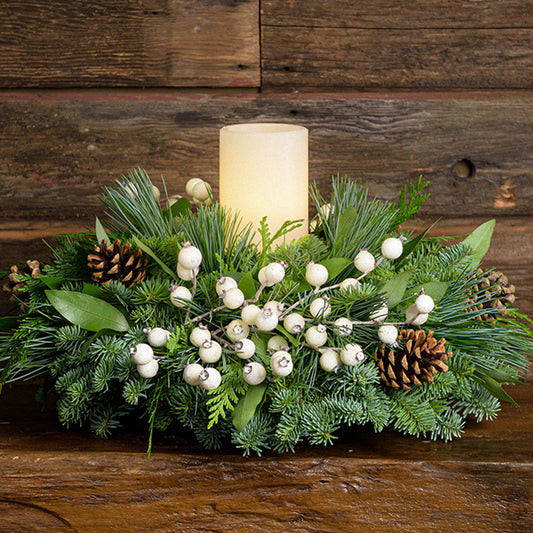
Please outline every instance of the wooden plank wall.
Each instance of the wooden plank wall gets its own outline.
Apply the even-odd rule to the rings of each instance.
[[[85,0],[2,0],[0,10],[0,269],[29,256],[46,256],[43,238],[53,243],[55,235],[92,226],[95,214],[102,214],[96,197],[102,188],[134,166],[144,166],[158,182],[163,174],[171,191],[181,192],[187,179],[198,176],[211,181],[217,191],[218,131],[222,125],[244,121],[281,121],[302,124],[310,129],[310,175],[326,191],[331,175],[339,173],[367,182],[372,193],[394,201],[403,183],[423,175],[431,180],[431,198],[414,224],[417,228],[441,218],[437,233],[466,233],[488,218],[497,217],[496,236],[486,264],[504,269],[517,287],[522,310],[533,314],[533,275],[529,264],[533,253],[533,12],[529,3],[518,0],[493,1],[349,0],[194,0]],[[5,299],[0,301],[0,311],[8,308]]]

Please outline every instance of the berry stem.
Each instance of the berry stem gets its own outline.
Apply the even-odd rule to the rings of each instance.
[[[225,304],[215,308],[195,317],[190,320],[191,323],[196,322],[217,312],[226,308]]]
[[[191,294],[192,294],[192,298],[190,299],[193,299],[197,289],[197,278],[196,274],[193,269],[193,275],[192,282],[193,284]],[[184,321],[184,326],[186,327],[189,325],[190,307],[187,309]]]

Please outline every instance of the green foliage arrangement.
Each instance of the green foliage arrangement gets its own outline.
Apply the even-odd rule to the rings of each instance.
[[[299,444],[330,445],[342,426],[358,425],[380,433],[386,428],[410,435],[447,440],[461,436],[468,415],[478,420],[496,418],[501,401],[512,401],[501,383],[517,383],[528,362],[526,355],[533,353],[533,336],[524,324],[528,319],[511,306],[514,298],[506,280],[478,267],[490,243],[494,221],[487,222],[457,243],[403,231],[400,226],[418,211],[426,197],[426,181],[405,186],[396,205],[370,198],[366,189],[350,179],[333,178],[330,198],[326,200],[314,186],[310,191],[317,213],[308,236],[282,244],[283,236],[301,222],[289,221],[280,228],[269,228],[265,219],[257,233],[207,194],[193,210],[188,199],[162,202],[146,173],[136,168],[103,193],[107,222],[96,221],[95,232],[65,236],[39,273],[16,272],[18,313],[0,318],[0,383],[44,375],[43,393],[56,394],[59,420],[67,427],[79,424],[104,437],[133,417],[145,418],[151,439],[153,431],[173,431],[180,427],[189,428],[203,446],[216,449],[231,443],[244,454],[294,451]]]

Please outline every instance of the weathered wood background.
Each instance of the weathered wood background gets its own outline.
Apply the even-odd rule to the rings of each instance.
[[[97,197],[102,188],[136,165],[145,167],[157,183],[163,174],[170,190],[179,193],[190,176],[208,179],[217,191],[219,127],[242,121],[280,121],[301,124],[310,129],[310,175],[326,192],[331,175],[339,173],[364,181],[378,198],[396,200],[401,185],[422,175],[431,180],[431,198],[413,224],[419,229],[440,218],[436,233],[464,234],[488,218],[497,218],[495,239],[484,263],[505,270],[517,288],[521,310],[533,314],[533,10],[530,2],[478,0],[334,0],[173,0],[1,0],[0,15],[0,269],[29,256],[47,257],[44,239],[52,244],[57,234],[89,228],[101,210]],[[499,466],[497,455],[480,459],[488,476],[474,476],[476,467],[462,462],[477,450],[475,429],[472,437],[455,447],[449,464],[436,463],[447,446],[432,445],[432,455],[410,456],[423,483],[445,483],[448,498],[456,482],[467,488],[460,494],[462,523],[450,521],[434,491],[412,492],[419,482],[399,483],[412,467],[401,467],[402,450],[412,445],[398,436],[369,459],[357,444],[357,461],[344,448],[334,453],[251,462],[258,473],[250,488],[235,456],[202,458],[197,452],[189,456],[182,447],[168,452],[160,466],[212,481],[205,468],[233,469],[229,487],[246,505],[238,506],[216,493],[208,507],[190,500],[189,527],[180,523],[174,530],[195,531],[252,530],[339,531],[352,516],[355,531],[359,530],[358,500],[386,480],[384,507],[366,524],[368,531],[469,530],[468,522],[485,518],[492,488],[506,516],[489,514],[491,531],[531,530],[531,515],[521,503],[530,500],[531,463],[520,446],[511,446],[511,467]],[[97,506],[99,512],[118,514],[135,500],[150,516],[138,528],[159,531],[173,530],[156,518],[178,508],[183,494],[157,485],[159,464],[140,462],[138,446],[119,440],[102,459],[105,444],[84,455],[66,454],[57,436],[48,444],[38,431],[25,433],[16,423],[2,428],[8,447],[0,451],[0,462],[10,481],[0,497],[0,531],[17,531],[17,516],[26,517],[22,530],[91,531],[114,522],[92,512],[101,497],[112,504]],[[434,514],[436,521],[417,521],[415,511],[396,522],[400,487],[410,492],[405,504]],[[311,491],[324,508],[295,495],[310,488],[302,472],[319,471]],[[63,513],[68,502],[82,508],[75,521]],[[142,494],[128,494],[128,478],[146,487]],[[87,460],[92,465],[90,475],[76,474]],[[503,435],[502,456],[515,433]],[[86,436],[72,444],[87,452]],[[40,464],[49,472],[31,481]],[[334,469],[334,484],[319,472]],[[101,487],[116,483],[112,498]],[[123,466],[132,454],[135,473]],[[527,405],[531,389],[526,386],[521,394]],[[39,427],[33,411],[26,424]],[[0,295],[0,312],[8,309],[6,299]],[[286,485],[292,485],[289,500],[283,499]],[[216,523],[230,512],[233,522]],[[71,500],[62,498],[65,491],[79,495]],[[17,402],[4,404],[3,417]],[[487,442],[497,439],[497,425]],[[29,528],[33,522],[53,525]]]

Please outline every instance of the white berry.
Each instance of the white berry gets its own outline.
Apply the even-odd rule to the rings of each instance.
[[[431,296],[425,294],[421,294],[416,299],[414,304],[420,313],[431,313],[434,308],[434,301]]]
[[[391,325],[382,325],[378,330],[378,337],[382,342],[387,344],[391,344],[395,343],[398,336],[398,331],[396,327]]]
[[[267,278],[267,271],[266,266],[262,268],[261,268],[258,273],[258,280],[261,285],[266,286],[271,286]]]
[[[226,333],[229,338],[234,342],[245,338],[249,335],[250,331],[249,326],[243,321],[239,319],[233,319],[226,327]]]
[[[308,283],[313,286],[319,287],[325,284],[329,277],[329,273],[327,269],[324,265],[316,263],[311,262],[306,265],[306,272],[305,276]]]
[[[306,330],[305,334],[305,338],[307,343],[310,347],[317,348],[324,345],[327,341],[327,331],[325,326],[321,324],[316,326],[312,326]]]
[[[199,374],[199,383],[201,387],[207,390],[213,390],[219,387],[221,383],[221,375],[219,371],[214,368],[206,368]]]
[[[263,309],[267,309],[271,310],[275,313],[278,318],[284,310],[285,308],[284,304],[274,300],[272,300],[264,304]]]
[[[193,190],[194,186],[203,181],[201,178],[192,178],[187,181],[185,188],[186,192],[189,196],[193,196]]]
[[[260,311],[256,317],[255,324],[258,329],[262,331],[272,331],[277,327],[278,323],[278,318],[277,314],[270,309],[267,308]]]
[[[281,350],[272,355],[270,361],[271,368],[274,375],[284,377],[288,375],[292,372],[293,368],[293,364],[291,356],[289,352]]]
[[[340,368],[341,360],[338,352],[332,349],[328,348],[323,351],[319,359],[319,363],[322,369],[328,372],[333,372]]]
[[[199,385],[200,381],[199,377],[201,372],[204,370],[203,366],[197,363],[191,363],[186,366],[183,371],[183,378],[186,383],[193,386]]]
[[[209,184],[202,180],[195,184],[192,188],[192,195],[194,199],[199,202],[203,202],[207,201],[210,197],[211,188]]]
[[[367,250],[360,250],[356,256],[354,260],[354,265],[360,272],[365,273],[369,272],[374,269],[375,265],[375,259],[373,255]]]
[[[305,325],[305,319],[300,314],[296,313],[290,313],[284,318],[283,325],[284,327],[289,333],[298,335],[302,333],[304,329]]]
[[[144,343],[140,343],[130,348],[130,353],[132,360],[135,364],[140,365],[146,364],[153,359],[154,352],[151,346]]]
[[[206,363],[214,363],[221,359],[222,350],[221,345],[217,342],[213,340],[206,340],[199,348],[199,355],[200,359]]]
[[[155,376],[158,372],[159,366],[157,359],[153,359],[145,364],[137,365],[137,370],[140,376],[144,378],[151,378]]]
[[[380,307],[371,312],[369,316],[370,320],[372,320],[376,322],[382,322],[387,318],[389,310],[386,304],[382,304]]]
[[[406,322],[407,322],[413,325],[421,325],[425,323],[428,319],[429,315],[428,313],[420,313],[414,303],[406,309]]]
[[[359,344],[352,343],[344,346],[341,350],[340,354],[340,358],[343,363],[348,366],[355,366],[364,360],[366,357],[362,348]]]
[[[342,317],[335,320],[334,324],[335,328],[335,333],[339,336],[346,336],[350,334],[353,330],[353,326],[352,321],[345,317]]]
[[[236,309],[240,307],[243,303],[245,298],[243,293],[240,289],[236,288],[232,288],[224,293],[223,297],[223,301],[225,306],[230,309]]]
[[[190,269],[184,268],[179,262],[177,265],[177,274],[180,279],[184,281],[192,281],[197,275],[199,271],[199,268]]]
[[[193,328],[189,336],[189,339],[192,344],[197,347],[201,346],[204,342],[211,339],[211,333],[205,325],[201,324]]]
[[[275,335],[271,337],[270,337],[267,343],[267,349],[272,352],[275,352],[283,349],[287,349],[288,348],[288,344],[287,340],[283,337],[279,335]]]
[[[267,374],[266,370],[262,364],[255,362],[251,362],[244,365],[243,370],[243,377],[246,382],[251,385],[257,385],[261,383],[265,380]]]
[[[202,260],[202,255],[200,250],[188,242],[186,242],[178,253],[178,264],[182,266],[184,269],[188,269],[190,270],[194,269],[199,268]]]
[[[249,325],[255,325],[255,321],[258,314],[261,310],[257,305],[253,304],[247,304],[242,308],[241,313],[241,317],[242,321]]]
[[[356,290],[360,290],[361,286],[361,284],[357,279],[353,278],[346,278],[341,282],[339,286],[339,290],[344,293],[349,291]]]
[[[381,255],[387,259],[393,260],[398,258],[402,255],[403,251],[403,244],[401,239],[392,237],[384,240],[381,247]]]
[[[171,303],[177,307],[185,307],[186,303],[182,300],[192,300],[192,294],[190,290],[186,287],[182,286],[174,286],[171,288],[170,297]]]
[[[216,283],[216,291],[219,296],[221,296],[230,289],[237,288],[238,284],[237,284],[236,280],[228,276],[219,278]]]
[[[313,317],[321,319],[329,315],[331,311],[331,307],[329,303],[326,299],[320,297],[313,300],[310,305],[309,310]]]
[[[170,332],[168,330],[158,327],[150,329],[147,335],[147,339],[149,344],[153,347],[159,348],[165,346],[170,336]]]
[[[152,184],[151,188],[154,199],[155,199],[158,203],[161,197],[161,193],[158,187]]]
[[[235,352],[238,357],[242,359],[250,359],[254,355],[256,347],[254,342],[251,339],[245,338],[244,339],[238,340],[235,344]]]
[[[273,262],[266,266],[265,276],[269,286],[273,285],[280,282],[285,276],[285,269],[282,264],[277,262]]]

